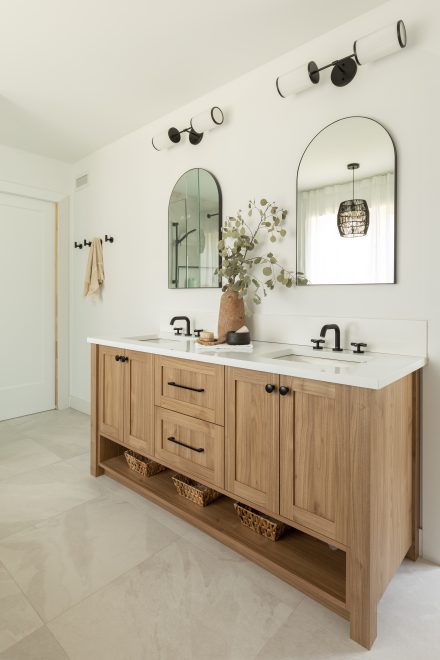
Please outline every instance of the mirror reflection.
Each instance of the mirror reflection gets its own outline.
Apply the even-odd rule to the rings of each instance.
[[[395,283],[395,148],[390,135],[379,123],[371,119],[360,117],[350,117],[337,121],[323,129],[311,142],[304,153],[298,169],[297,185],[297,285],[333,284]]]
[[[170,197],[168,218],[169,232],[168,268],[169,288],[211,288],[220,286],[219,276],[214,273],[219,265],[218,243],[221,230],[221,194],[220,187],[214,176],[206,170],[196,168],[190,170],[181,176],[175,185]]]

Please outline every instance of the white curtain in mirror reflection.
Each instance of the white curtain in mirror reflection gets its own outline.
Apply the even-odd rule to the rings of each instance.
[[[366,200],[370,211],[370,226],[367,235],[350,239],[341,238],[337,226],[337,213],[341,201],[352,197],[351,183],[331,185],[316,189],[298,192],[298,271],[304,272],[310,284],[332,283],[334,284],[355,283],[394,282],[394,173],[385,173],[356,181],[356,196]]]

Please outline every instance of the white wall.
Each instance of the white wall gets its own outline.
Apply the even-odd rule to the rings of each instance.
[[[72,187],[72,165],[58,160],[48,158],[28,152],[0,145],[0,190],[46,200],[51,201],[57,201],[70,194]]]
[[[365,317],[389,319],[427,319],[429,323],[429,352],[431,361],[424,378],[424,555],[440,561],[440,444],[437,437],[440,426],[440,295],[437,157],[439,142],[439,58],[440,8],[435,0],[392,0],[380,8],[268,64],[95,153],[75,166],[75,174],[90,171],[90,187],[75,195],[71,240],[114,234],[114,245],[105,245],[106,286],[101,300],[91,301],[82,299],[82,280],[88,251],[74,251],[71,279],[71,358],[72,366],[71,389],[72,398],[86,406],[89,399],[89,352],[86,335],[131,335],[156,330],[163,310],[183,311],[202,310],[215,316],[219,298],[219,291],[173,291],[167,289],[167,211],[169,195],[177,178],[190,167],[203,167],[213,172],[222,186],[225,214],[233,213],[251,197],[267,196],[289,209],[290,230],[281,251],[289,266],[294,267],[295,178],[298,162],[307,143],[326,124],[344,116],[363,115],[377,119],[392,133],[398,154],[398,285],[312,287],[274,292],[257,314],[332,317]],[[283,100],[275,93],[275,76],[314,58],[321,65],[350,52],[354,39],[399,18],[404,18],[409,34],[409,47],[396,55],[360,69],[354,81],[345,88],[337,89],[327,81],[299,96]],[[152,134],[173,125],[183,128],[193,114],[215,104],[224,108],[226,124],[207,136],[199,146],[181,145],[167,152],[155,152],[151,146]]]

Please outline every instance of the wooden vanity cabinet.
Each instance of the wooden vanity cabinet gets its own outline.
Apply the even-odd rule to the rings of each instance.
[[[351,638],[369,649],[376,636],[377,605],[384,591],[405,556],[415,560],[418,556],[419,500],[419,424],[420,372],[412,373],[378,390],[244,369],[100,346],[92,346],[92,475],[106,474],[176,513],[350,620]],[[144,481],[129,469],[122,454],[127,446],[222,492],[225,496],[202,510],[175,493],[168,471]],[[232,508],[236,499],[278,518],[292,527],[283,539],[274,544],[241,526]]]
[[[116,442],[121,442],[139,453],[150,456],[154,455],[154,356],[150,354],[102,346],[98,346],[98,430],[100,434]]]

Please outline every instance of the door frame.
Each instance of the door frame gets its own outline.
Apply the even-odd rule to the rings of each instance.
[[[64,409],[69,407],[69,381],[70,377],[69,368],[69,257],[70,219],[70,196],[50,190],[20,184],[8,181],[0,180],[0,193],[8,194],[48,202],[54,204],[55,228],[55,258],[54,262],[55,276],[54,289],[55,343],[54,347],[55,355],[55,409]]]

